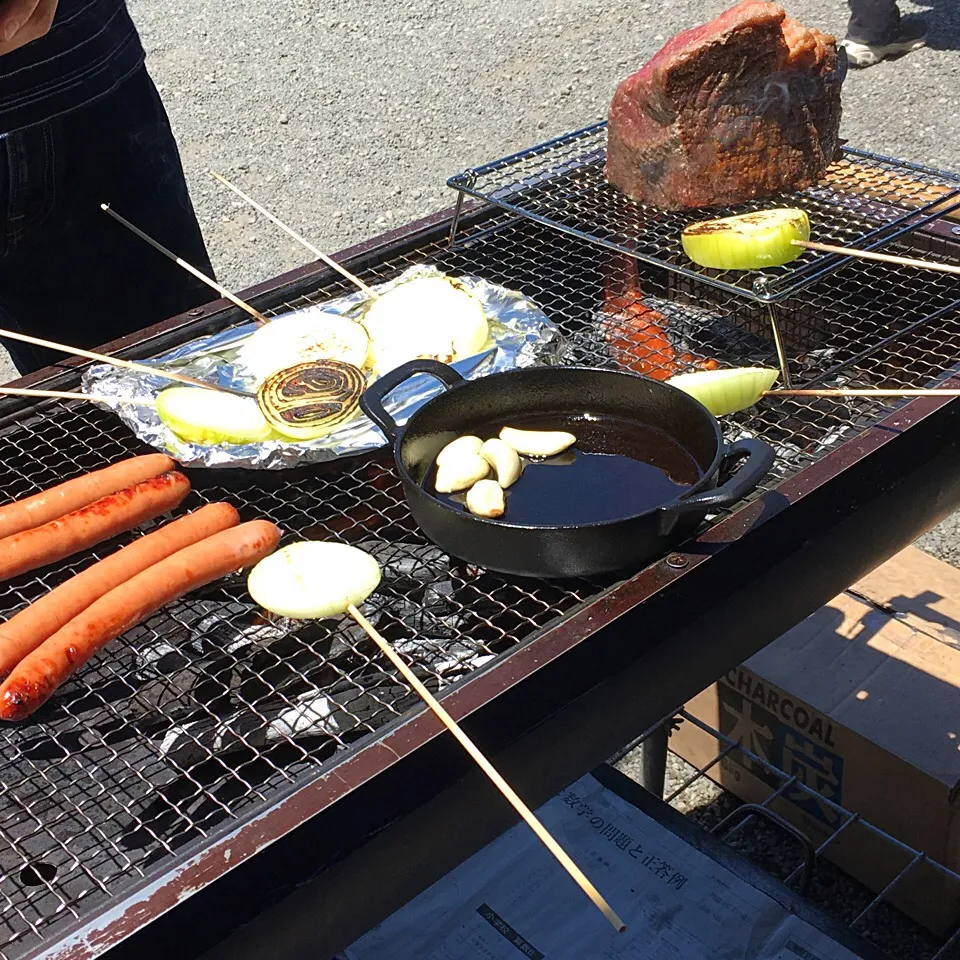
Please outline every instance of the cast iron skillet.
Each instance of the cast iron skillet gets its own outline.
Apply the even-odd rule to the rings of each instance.
[[[447,365],[430,360],[414,360],[388,373],[367,389],[360,402],[363,411],[394,443],[395,457],[412,515],[428,538],[456,558],[499,572],[526,577],[567,578],[633,571],[663,554],[699,524],[707,513],[736,503],[757,486],[773,464],[774,453],[768,445],[757,439],[743,439],[729,446],[724,443],[719,423],[700,403],[675,387],[632,373],[580,367],[532,367],[505,372],[467,381]],[[652,427],[677,443],[695,462],[691,485],[668,490],[667,498],[633,514],[591,523],[534,525],[511,520],[510,491],[505,515],[497,520],[478,517],[432,492],[430,485],[434,460],[441,448],[460,435],[480,432],[492,424],[515,425],[534,416],[591,416],[591,430],[628,422],[648,431]],[[384,399],[400,384],[417,373],[430,374],[449,388],[416,410],[401,429],[384,408]],[[612,488],[608,496],[615,501],[619,490]],[[734,471],[719,487],[717,479]],[[523,475],[512,490],[519,490]]]

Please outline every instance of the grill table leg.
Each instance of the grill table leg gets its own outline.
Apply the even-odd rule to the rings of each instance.
[[[644,741],[641,747],[641,785],[649,792],[662,800],[665,781],[669,726],[666,722],[658,726]]]

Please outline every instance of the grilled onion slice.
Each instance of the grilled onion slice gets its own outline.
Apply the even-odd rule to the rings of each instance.
[[[378,563],[373,557],[357,548],[344,544],[320,541],[299,541],[283,547],[257,564],[249,574],[247,582],[249,592],[255,602],[276,615],[299,619],[320,619],[337,616],[346,612],[349,605],[360,605],[377,587],[382,579]]]
[[[771,389],[779,374],[779,370],[772,368],[749,367],[742,368],[702,371],[674,376],[666,382],[694,397],[716,417],[724,416],[747,409],[758,402],[764,392]]]
[[[726,270],[752,270],[785,264],[804,253],[803,248],[793,245],[792,240],[810,240],[810,223],[805,211],[792,208],[776,208],[730,217],[699,222],[684,228],[681,238],[683,248],[689,258],[702,267]]]
[[[447,363],[475,354],[482,350],[490,335],[488,321],[480,301],[453,278],[443,276],[412,279],[399,284],[369,303],[361,320],[371,339],[371,366],[381,375],[412,359],[424,357]]]
[[[242,397],[196,387],[174,386],[162,390],[156,397],[156,410],[162,422],[182,440],[202,445],[259,443],[270,438],[271,428],[253,400]]]
[[[292,439],[303,440],[315,439],[330,433],[336,426],[352,417],[355,413],[366,384],[361,370],[354,365],[336,360],[322,360],[298,364],[272,374],[258,388],[257,399],[261,412],[277,432]]]
[[[369,337],[361,324],[347,317],[327,312],[316,306],[277,317],[258,329],[244,341],[238,351],[235,363],[241,373],[259,382],[277,371],[308,361],[337,360],[363,367],[366,362],[369,349]]]

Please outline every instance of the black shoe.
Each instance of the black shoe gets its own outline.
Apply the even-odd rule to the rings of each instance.
[[[924,21],[916,18],[910,18],[902,21],[895,37],[884,43],[869,44],[847,38],[841,42],[845,49],[850,65],[860,68],[874,65],[889,57],[913,51],[925,45],[927,34],[927,27]]]

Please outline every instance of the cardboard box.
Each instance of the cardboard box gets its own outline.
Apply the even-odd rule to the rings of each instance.
[[[687,704],[690,713],[808,786],[934,860],[960,873],[960,571],[910,546]],[[914,867],[887,899],[938,935],[951,930],[960,922],[960,882],[925,862]],[[822,855],[875,891],[885,888],[913,858],[855,823],[827,846]],[[764,800],[780,782],[735,751],[709,774],[725,788],[746,801]],[[801,828],[819,845],[840,824],[837,813],[819,801],[789,791],[770,806]],[[718,740],[687,722],[671,737],[671,750],[700,768],[720,752]]]

